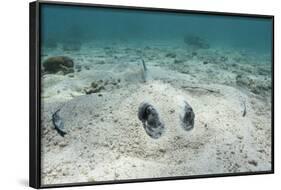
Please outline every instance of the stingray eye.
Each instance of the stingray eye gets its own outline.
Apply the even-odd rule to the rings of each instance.
[[[147,113],[145,114],[150,114],[152,111],[152,107],[150,106],[148,106],[145,111]]]
[[[192,120],[191,116],[191,112],[186,112],[184,116],[183,121],[187,123],[190,122],[191,118]]]
[[[152,105],[148,103],[141,103],[139,107],[138,114],[139,119],[142,121],[145,131],[151,138],[156,139],[160,137],[164,132],[165,131],[164,124],[159,119],[159,115],[156,108]]]
[[[194,126],[194,121],[195,115],[191,106],[185,101],[182,101],[184,102],[180,102],[183,104],[184,108],[181,112],[180,115],[181,125],[183,129],[187,131],[191,130]]]
[[[139,120],[143,121],[147,120],[148,115],[149,113],[148,109],[150,106],[151,105],[145,102],[144,102],[142,103],[141,103],[138,109],[138,116]]]
[[[189,120],[191,117],[191,112],[186,112],[185,115],[184,119],[187,120]]]

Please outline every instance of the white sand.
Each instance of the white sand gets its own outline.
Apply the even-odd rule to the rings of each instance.
[[[260,67],[264,70],[271,66],[261,61],[258,66],[253,63],[235,62],[235,66],[228,65],[230,61],[226,63],[215,63],[202,64],[202,60],[198,58],[190,58],[190,51],[180,47],[174,47],[164,48],[160,45],[156,45],[151,48],[144,47],[127,49],[121,45],[115,48],[115,52],[105,56],[106,49],[84,46],[80,52],[64,53],[60,51],[48,52],[48,56],[59,55],[68,55],[74,59],[75,63],[82,66],[82,71],[67,75],[47,74],[43,76],[42,144],[42,184],[49,184],[127,179],[210,174],[271,170],[271,106],[269,92],[254,94],[253,89],[260,84],[266,86],[271,83],[267,76],[258,74]],[[137,116],[138,107],[142,101],[147,101],[155,106],[165,124],[166,131],[162,137],[156,140],[149,137],[145,132]],[[195,113],[195,128],[191,131],[184,131],[179,124],[180,99],[185,100],[192,106]],[[51,116],[61,106],[60,116],[64,119],[67,135],[61,137],[53,128]],[[84,88],[88,88],[92,82],[97,80],[109,81],[101,92],[85,95]],[[253,82],[248,89],[243,86],[237,86],[236,76],[241,73],[251,78]],[[146,62],[148,69],[148,81],[144,84],[142,76],[142,67],[138,50],[142,50],[141,56]],[[227,53],[219,49],[220,55],[225,53],[231,60],[243,55],[238,52]],[[210,54],[216,57],[218,53],[198,50],[198,54],[202,56]],[[168,52],[178,53],[176,58],[168,58],[164,56]],[[183,63],[175,64],[174,59],[183,59]],[[106,64],[94,64],[103,59]],[[244,105],[246,105],[246,114],[243,118]]]

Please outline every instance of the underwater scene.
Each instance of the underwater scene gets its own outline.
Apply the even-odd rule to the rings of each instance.
[[[96,183],[106,181],[169,177],[268,171],[272,169],[271,147],[272,133],[272,23],[270,18],[171,12],[64,5],[41,4],[40,11],[41,120],[41,180],[43,185],[86,182]]]

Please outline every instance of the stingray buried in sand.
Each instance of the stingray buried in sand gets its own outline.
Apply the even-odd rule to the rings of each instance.
[[[188,16],[172,14],[166,16],[149,12],[136,14],[127,12],[107,10],[81,11],[58,8],[65,16],[59,17],[56,10],[42,9],[45,31],[42,35],[41,74],[42,89],[41,94],[41,144],[42,184],[53,184],[138,179],[215,174],[230,174],[244,172],[254,172],[269,171],[272,166],[271,159],[272,110],[271,98],[272,92],[271,67],[270,32],[267,30],[271,23],[264,20],[246,20],[229,17],[199,17],[195,15]],[[83,21],[73,26],[67,26],[81,17]],[[50,34],[58,34],[52,40]],[[104,18],[102,24],[97,18]],[[229,25],[234,26],[228,31]],[[211,29],[208,23],[213,23]],[[249,35],[250,31],[256,35]]]

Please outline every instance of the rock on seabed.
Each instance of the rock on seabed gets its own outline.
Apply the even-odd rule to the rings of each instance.
[[[68,57],[64,56],[58,56],[54,57],[51,57],[46,60],[43,62],[44,70],[45,71],[48,73],[56,73],[62,70],[63,74],[73,73],[74,71],[73,66],[74,68],[74,63],[72,59]]]

